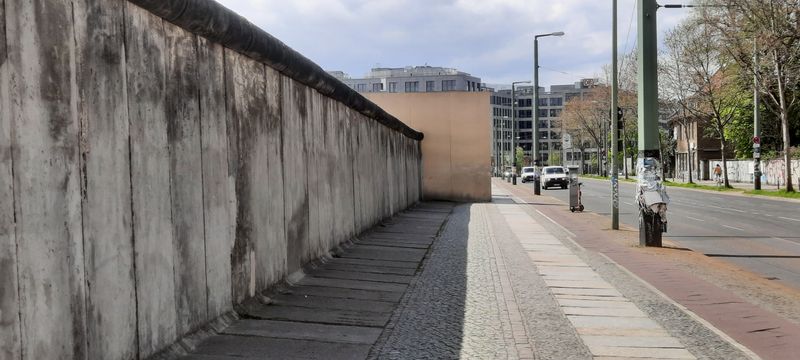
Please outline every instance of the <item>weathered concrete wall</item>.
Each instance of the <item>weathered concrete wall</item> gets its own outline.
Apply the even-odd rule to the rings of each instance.
[[[762,180],[762,184],[765,185],[785,187],[785,162],[782,158],[766,161],[761,161]],[[753,183],[753,160],[728,160],[727,165],[729,182]],[[795,159],[791,161],[792,170],[794,185],[800,187],[800,180],[796,175],[800,169],[800,160]],[[717,164],[721,164],[721,160],[711,160],[708,165],[712,167]]]
[[[437,92],[433,93],[366,93],[365,96],[404,122],[425,133],[425,141],[421,143],[423,166],[422,182],[423,197],[427,199],[462,201],[487,201],[491,200],[490,176],[491,124],[487,121],[490,110],[488,93],[460,92]],[[402,197],[403,193],[398,193],[393,196]]]
[[[188,31],[126,0],[0,0],[0,359],[128,359],[153,355],[232,309],[233,305],[276,283],[308,261],[328,254],[333,247],[420,199],[420,135],[356,95],[329,86],[324,74],[299,75],[290,67],[258,60],[258,51],[242,53],[218,43],[211,32]],[[285,62],[305,64],[305,59],[284,50]],[[188,6],[211,7],[214,2],[199,0]]]

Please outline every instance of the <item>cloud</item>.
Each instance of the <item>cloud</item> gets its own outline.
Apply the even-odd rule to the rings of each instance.
[[[290,2],[274,0],[217,0],[328,70],[342,70],[354,76],[361,76],[377,64],[394,67],[424,65],[453,67],[479,77],[486,83],[501,83],[532,78],[533,34],[566,31],[565,37],[540,39],[540,85],[573,83],[582,77],[602,73],[602,66],[611,60],[611,2],[582,0],[426,0],[295,0]],[[635,0],[619,0],[619,48],[633,49],[635,40],[635,18],[631,18]],[[662,33],[672,27],[686,15],[686,10],[663,10],[659,11],[659,29]],[[632,35],[626,37],[630,26]]]

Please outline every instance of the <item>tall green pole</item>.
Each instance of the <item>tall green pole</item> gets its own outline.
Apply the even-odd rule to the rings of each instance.
[[[618,162],[618,151],[619,131],[617,119],[618,103],[618,79],[617,56],[617,0],[612,0],[612,7],[612,80],[611,108],[612,136],[611,167],[612,203],[612,229],[619,230],[619,213]]]
[[[658,129],[659,125],[658,118],[657,49],[657,22],[656,13],[658,6],[655,0],[637,0],[638,22],[638,121],[638,139],[639,155],[637,161],[637,173],[640,205],[643,201],[645,206],[640,206],[639,229],[640,245],[661,247],[662,243],[661,239],[662,227],[661,218],[658,213],[651,211],[650,202],[652,198],[644,195],[652,195],[655,191],[660,190],[660,164],[661,160],[659,148]]]

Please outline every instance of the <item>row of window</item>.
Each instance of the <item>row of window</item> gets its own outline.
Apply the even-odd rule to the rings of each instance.
[[[580,153],[578,152],[574,153],[566,152],[567,161],[580,160]],[[519,144],[525,153],[529,155],[532,148],[532,144]],[[549,153],[540,153],[540,156],[545,163],[549,160]],[[510,151],[510,144],[505,144],[502,151]],[[589,160],[592,154],[586,152],[585,159]],[[545,148],[539,150],[549,151],[550,149]],[[560,150],[555,148],[551,150],[557,151]],[[545,143],[541,145],[546,145]],[[498,150],[500,149],[498,146]]]
[[[499,119],[496,118],[492,120],[495,128],[503,128],[510,129],[512,125],[512,121],[509,119]],[[539,125],[539,129],[554,128],[558,127],[555,122],[550,123],[546,120],[540,120]],[[517,123],[519,129],[531,129],[533,123],[532,121],[518,120]]]
[[[551,131],[544,131],[540,131],[540,139],[545,140],[551,139],[554,140],[559,140],[561,135],[557,132]],[[510,139],[510,132],[508,131],[503,132],[498,130],[499,131],[495,131],[495,138],[498,143],[503,139]],[[521,131],[517,133],[519,140],[531,140],[533,139],[531,131]],[[520,129],[530,129],[530,127],[524,128],[521,127]]]
[[[563,99],[560,97],[555,97],[551,98],[539,98],[539,106],[563,106]],[[512,100],[508,98],[497,96],[492,96],[490,101],[492,105],[511,106]],[[532,98],[525,98],[521,99],[517,99],[517,107],[532,107]]]
[[[552,118],[556,118],[561,117],[562,109],[539,109],[539,118],[545,118],[549,117]],[[504,116],[511,116],[511,110],[507,109],[493,108],[493,114],[495,117]],[[532,118],[532,110],[517,110],[516,114],[516,118]]]
[[[510,98],[507,98],[493,95],[492,97],[491,95],[490,101],[491,105],[510,106],[512,102]]]
[[[391,92],[397,92],[397,82],[387,82],[386,90],[383,83],[373,83],[371,90],[373,92],[380,92],[385,90]],[[420,92],[420,81],[408,81],[404,83],[404,92]],[[456,80],[441,80],[441,91],[456,91]],[[480,83],[467,81],[467,91],[479,91],[481,88]],[[435,87],[436,83],[435,81],[425,81],[425,92],[432,92],[437,91]],[[359,92],[367,92],[368,88],[367,89],[368,84],[360,83],[355,85],[355,90]]]
[[[504,116],[511,117],[511,109],[507,109],[493,108],[493,115],[496,117]]]

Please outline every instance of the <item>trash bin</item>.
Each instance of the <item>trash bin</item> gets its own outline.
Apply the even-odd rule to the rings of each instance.
[[[569,207],[571,212],[577,211],[581,212],[585,209],[581,202],[581,190],[580,188],[582,184],[579,180],[577,172],[570,172],[569,177],[569,190],[570,200]]]

